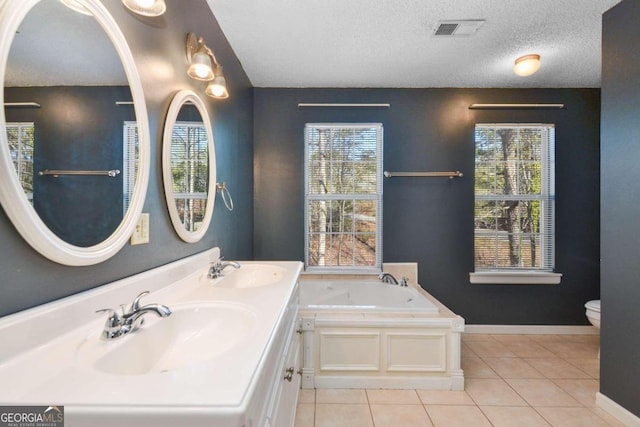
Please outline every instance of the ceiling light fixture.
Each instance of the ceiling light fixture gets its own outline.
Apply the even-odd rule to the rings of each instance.
[[[229,95],[226,85],[226,80],[223,73],[223,68],[218,62],[212,50],[207,47],[202,37],[198,38],[194,33],[188,33],[186,46],[187,50],[187,57],[189,65],[187,73],[190,77],[197,80],[210,82],[204,92],[209,96],[219,99],[227,99]]]
[[[540,55],[536,54],[529,54],[524,56],[520,57],[515,60],[515,64],[513,69],[514,73],[520,76],[529,76],[535,73],[539,70],[541,66]]]
[[[122,2],[128,9],[137,14],[150,17],[156,17],[161,15],[165,13],[166,9],[166,5],[164,0],[122,0]]]

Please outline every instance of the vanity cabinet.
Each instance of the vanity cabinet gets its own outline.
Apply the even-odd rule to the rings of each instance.
[[[299,373],[301,366],[299,311],[298,284],[295,289],[285,309],[281,324],[276,329],[270,346],[267,350],[263,372],[252,400],[252,408],[248,411],[250,415],[243,427],[292,427],[294,423],[296,406],[300,387],[301,377]]]
[[[241,261],[241,268],[226,273],[222,278],[208,279],[209,264],[219,259],[218,247],[200,254],[76,295],[0,319],[0,382],[13,385],[0,389],[0,405],[24,406],[37,402],[55,402],[65,407],[65,425],[69,427],[110,427],[114,426],[163,427],[186,425],[194,427],[293,427],[300,380],[300,342],[298,312],[299,299],[298,280],[302,267],[300,262],[263,262]],[[173,311],[168,319],[152,317],[136,332],[112,341],[101,340],[105,317],[96,317],[96,310],[117,306],[144,291],[151,291],[146,301],[166,305]],[[70,331],[69,325],[79,325]]]

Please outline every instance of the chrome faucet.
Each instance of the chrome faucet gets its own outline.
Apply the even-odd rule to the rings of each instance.
[[[230,266],[238,270],[241,266],[239,263],[231,261],[221,261],[224,259],[221,257],[215,262],[213,262],[209,270],[208,277],[212,279],[219,278],[224,276],[223,271],[226,268]]]
[[[153,313],[160,317],[167,317],[171,315],[171,311],[167,306],[159,304],[150,304],[140,307],[140,299],[149,293],[149,291],[144,291],[135,298],[129,310],[125,310],[125,305],[122,305],[122,314],[118,314],[114,309],[102,309],[97,311],[97,313],[105,312],[109,313],[102,334],[103,338],[108,340],[117,338],[128,334],[139,328],[144,322],[143,316],[148,313]]]
[[[399,283],[397,280],[393,275],[389,273],[383,272],[377,277],[384,283],[398,285],[403,287],[407,287],[408,285],[408,278],[406,277],[402,277],[401,281]]]
[[[384,272],[382,272],[378,277],[378,279],[385,283],[398,285],[398,281],[397,280],[392,274]]]

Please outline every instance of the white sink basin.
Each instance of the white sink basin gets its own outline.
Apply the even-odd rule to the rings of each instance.
[[[112,340],[102,340],[99,330],[81,342],[76,352],[77,360],[79,364],[104,373],[120,375],[140,375],[167,372],[209,361],[231,350],[243,341],[248,339],[256,324],[256,314],[252,309],[240,304],[230,303],[208,303],[178,304],[171,306],[172,314],[166,318],[158,318],[151,314],[145,315],[145,323],[136,331],[126,336]]]
[[[223,278],[214,286],[226,288],[254,288],[273,284],[280,281],[286,271],[284,268],[278,266],[263,264],[255,264],[242,264],[240,269],[234,270],[230,268],[225,269]]]

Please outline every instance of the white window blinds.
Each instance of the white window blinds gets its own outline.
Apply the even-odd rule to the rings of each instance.
[[[305,131],[305,262],[309,270],[349,270],[380,269],[382,262],[382,153],[383,133],[382,124],[306,124]]]
[[[23,190],[31,204],[33,201],[33,182],[34,142],[34,122],[12,122],[6,124],[7,134],[9,146],[9,151],[19,180]]]
[[[551,272],[554,267],[554,139],[554,126],[547,124],[477,124],[475,130],[475,195],[474,248],[476,272],[506,269],[515,270],[533,270]]]
[[[137,122],[133,121],[125,121],[123,128],[123,139],[124,143],[123,150],[123,215],[126,215],[134,188],[138,170],[139,158],[139,143]]]

